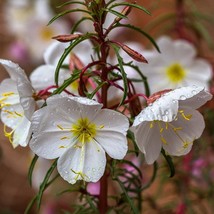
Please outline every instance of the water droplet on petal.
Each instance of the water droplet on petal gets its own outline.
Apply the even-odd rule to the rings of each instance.
[[[196,89],[195,91],[194,89],[192,92],[193,95],[196,95],[197,93]]]
[[[185,95],[181,95],[179,99],[181,100],[185,100],[186,98],[186,96]]]

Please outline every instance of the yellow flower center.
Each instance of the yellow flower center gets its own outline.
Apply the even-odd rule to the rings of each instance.
[[[73,136],[75,136],[78,141],[74,146],[76,148],[82,148],[82,146],[86,143],[91,141],[95,136],[97,131],[97,127],[96,124],[90,122],[88,118],[81,118],[77,120],[75,124],[73,124],[71,128],[65,128],[60,125],[57,125],[57,127],[61,130],[67,130],[73,134]],[[70,139],[70,137],[66,136],[65,136],[61,138],[61,140]],[[102,126],[98,127],[100,128],[100,129],[104,127]],[[64,148],[64,146],[60,146],[60,148]]]
[[[179,64],[177,63],[173,63],[175,64],[171,64],[166,70],[166,74],[168,78],[171,82],[176,84],[177,83],[182,82],[186,75],[186,72],[184,68]]]
[[[77,80],[73,82],[69,85],[72,92],[74,92],[78,91],[78,81]]]
[[[80,118],[76,123],[72,125],[71,131],[73,134],[73,135],[77,137],[80,142],[84,144],[84,143],[89,142],[94,138],[96,134],[96,130],[97,128],[95,124],[90,122],[88,118]]]
[[[49,27],[45,27],[41,29],[40,34],[41,38],[46,41],[50,40],[54,35],[54,33],[53,29],[52,29]]]

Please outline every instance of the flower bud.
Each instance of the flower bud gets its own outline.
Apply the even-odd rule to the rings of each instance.
[[[52,37],[52,39],[56,39],[57,41],[64,42],[69,42],[82,36],[81,34],[72,34],[68,35],[60,35]]]
[[[164,89],[166,90],[159,91],[153,94],[148,98],[147,103],[148,105],[152,103],[158,99],[159,98],[166,93],[170,92],[171,91],[173,90],[171,89]]]
[[[138,52],[134,50],[127,46],[127,45],[122,44],[120,45],[123,50],[131,57],[135,60],[139,62],[141,62],[148,63],[148,62],[143,55],[142,55]]]
[[[127,16],[131,11],[132,7],[128,6],[125,6],[121,12],[121,14],[124,14],[122,15]],[[119,17],[116,17],[114,21],[114,22],[118,22],[123,18]]]

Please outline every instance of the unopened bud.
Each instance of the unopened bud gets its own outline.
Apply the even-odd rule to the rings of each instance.
[[[77,55],[73,53],[71,53],[70,56],[69,64],[69,68],[72,72],[76,67],[76,69],[81,70],[84,66],[84,65]]]
[[[135,60],[139,62],[141,62],[148,63],[148,62],[145,57],[138,52],[132,49],[126,45],[122,44],[121,43],[121,48],[131,57]]]
[[[127,16],[131,11],[132,7],[128,6],[125,6],[121,12],[121,14],[124,14],[122,15]],[[114,21],[114,22],[118,22],[123,18],[119,17],[116,17]]]
[[[71,34],[67,35],[60,35],[52,37],[52,39],[56,39],[57,41],[64,42],[69,42],[82,36],[81,34]]]
[[[152,103],[158,99],[163,95],[166,93],[170,92],[171,91],[173,90],[171,89],[167,89],[160,91],[153,94],[148,98],[147,103],[148,105]]]

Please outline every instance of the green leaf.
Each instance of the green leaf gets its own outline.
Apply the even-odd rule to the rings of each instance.
[[[74,34],[77,30],[78,26],[84,21],[89,20],[93,22],[93,19],[89,17],[83,17],[75,23],[72,27],[71,34]]]
[[[112,44],[112,45],[117,57],[119,66],[120,67],[120,71],[122,78],[124,87],[123,96],[120,102],[119,106],[122,105],[125,100],[127,96],[128,88],[127,75],[124,70],[123,65],[123,60],[120,56],[119,51],[120,48],[119,48],[115,45]]]
[[[134,146],[134,150],[137,157],[139,154],[139,149],[135,140],[134,133],[132,131],[128,130],[127,135],[128,138],[132,141]]]
[[[55,21],[57,19],[69,13],[76,12],[81,12],[86,13],[90,15],[90,12],[86,10],[80,9],[74,9],[70,10],[66,10],[56,15],[49,21],[48,25],[49,25]]]
[[[148,98],[150,96],[150,92],[149,85],[147,79],[147,77],[143,75],[143,74],[139,68],[138,66],[134,65],[131,63],[126,63],[123,65],[131,67],[138,73],[142,80],[140,80],[144,83],[145,93]]]
[[[126,199],[130,206],[133,214],[140,214],[140,213],[135,206],[131,198],[128,194],[125,187],[121,181],[117,178],[116,180],[119,184],[124,194]]]
[[[127,16],[126,16],[121,13],[117,12],[117,11],[106,8],[106,9],[103,10],[110,13],[111,13],[118,17],[123,19],[127,19]]]
[[[37,199],[37,195],[36,194],[27,206],[25,210],[24,214],[29,214],[33,212],[30,212],[34,204]]]
[[[90,99],[92,99],[97,92],[101,89],[104,84],[107,84],[107,82],[101,82],[92,93],[90,93],[87,97]]]
[[[57,165],[57,158],[47,172],[45,177],[42,183],[41,183],[39,191],[37,197],[37,208],[40,209],[42,197],[43,196],[43,192],[44,192],[48,185],[48,180],[49,182],[50,177]]]
[[[141,29],[135,26],[129,24],[125,24],[117,23],[113,28],[119,27],[123,27],[131,29],[138,32],[142,34],[147,38],[150,40],[150,41],[154,46],[157,50],[159,53],[160,51],[160,50],[154,39],[148,34]]]
[[[163,149],[162,148],[161,152],[167,162],[168,165],[170,169],[170,176],[168,177],[173,177],[175,174],[175,169],[171,156],[167,155]]]
[[[126,2],[122,2],[120,3],[112,4],[109,8],[111,9],[112,8],[120,6],[128,6],[133,7],[139,9],[143,11],[149,15],[151,15],[151,13],[145,8],[137,4]]]
[[[85,6],[86,8],[86,4],[84,2],[78,1],[69,1],[67,2],[66,2],[56,7],[56,8],[60,8],[67,5],[72,4],[80,4]]]
[[[35,165],[38,159],[38,157],[39,156],[35,155],[31,162],[31,164],[28,171],[28,180],[31,187],[32,185],[32,176]]]
[[[59,94],[65,89],[72,83],[78,79],[79,79],[79,77],[80,71],[77,73],[72,75],[71,77],[64,81],[64,82],[60,87],[53,91],[52,95],[57,94]]]
[[[99,214],[99,212],[96,206],[95,206],[93,201],[92,201],[90,196],[88,195],[86,195],[86,199],[88,203],[89,204],[91,209],[93,210],[93,213],[95,213]]]

